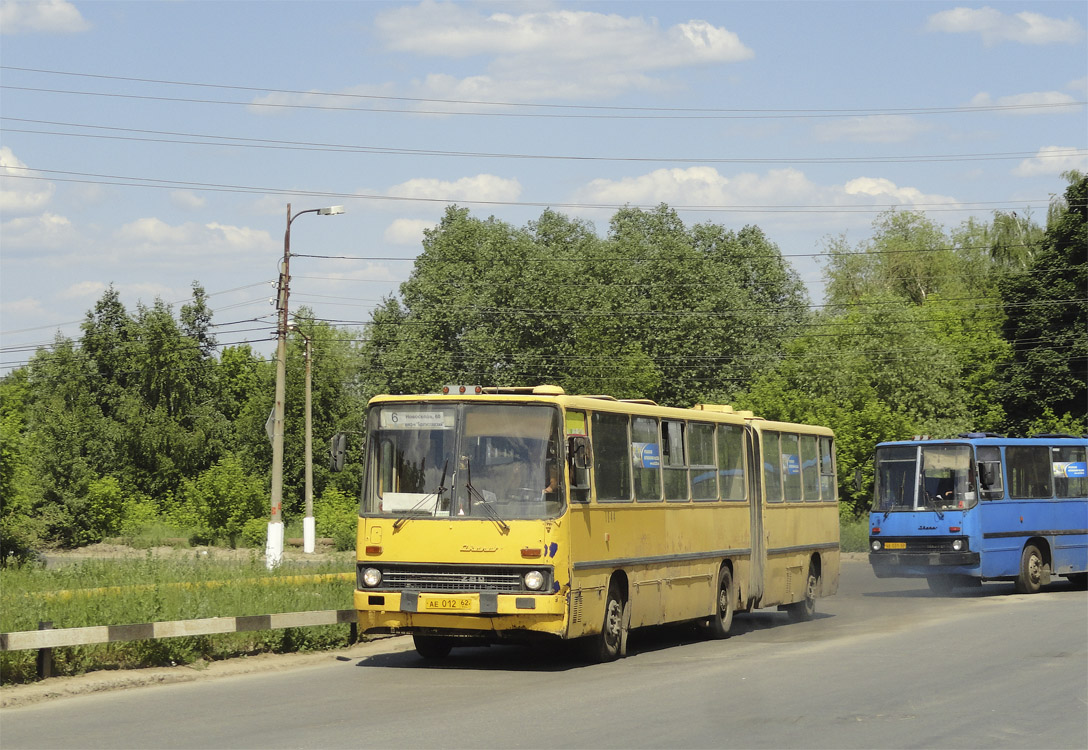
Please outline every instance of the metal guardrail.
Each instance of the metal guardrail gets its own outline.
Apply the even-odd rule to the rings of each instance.
[[[38,677],[51,676],[51,648],[177,637],[254,631],[337,624],[349,624],[351,628],[350,638],[353,642],[357,636],[357,611],[351,610],[330,610],[229,617],[221,617],[137,624],[52,629],[52,623],[42,622],[39,630],[0,633],[0,651],[38,650]]]

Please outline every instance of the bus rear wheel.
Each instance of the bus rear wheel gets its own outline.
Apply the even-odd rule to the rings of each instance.
[[[435,636],[414,634],[413,639],[415,648],[420,656],[427,660],[437,660],[442,659],[449,655],[452,648],[453,642],[452,638],[441,636]]]
[[[728,567],[723,566],[719,574],[716,594],[715,611],[708,620],[707,631],[712,638],[721,639],[728,637],[731,628],[735,607],[735,598],[731,573]]]
[[[817,575],[810,565],[807,580],[804,598],[800,601],[787,605],[784,608],[792,622],[798,622],[810,620],[815,615],[816,601],[816,596],[819,580]]]
[[[1019,574],[1015,582],[1015,589],[1016,593],[1031,594],[1037,593],[1041,588],[1043,579],[1045,562],[1038,548],[1032,544],[1027,544],[1024,549],[1022,555]]]

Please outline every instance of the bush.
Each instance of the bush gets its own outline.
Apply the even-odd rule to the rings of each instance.
[[[254,548],[262,548],[266,545],[268,530],[268,520],[262,517],[248,520],[243,525],[241,532],[241,538],[242,546]]]
[[[227,455],[195,480],[186,480],[181,490],[178,517],[190,520],[195,528],[192,538],[196,543],[206,544],[218,537],[229,539],[232,544],[236,542],[246,522],[263,515],[264,509],[264,492],[262,480],[246,472],[238,458],[232,455]]]
[[[336,550],[347,550],[354,549],[358,524],[358,507],[356,501],[349,495],[329,485],[314,503],[315,524],[317,535],[323,537],[332,537]]]

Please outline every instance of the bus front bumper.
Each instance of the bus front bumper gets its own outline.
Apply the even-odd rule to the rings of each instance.
[[[980,556],[978,552],[970,551],[955,552],[951,551],[883,551],[869,554],[869,561],[877,578],[904,577],[925,577],[941,574],[966,574],[977,573],[980,567]]]
[[[408,591],[355,590],[354,600],[361,632],[397,633],[450,631],[460,633],[499,634],[508,631],[529,631],[560,636],[566,633],[566,597],[558,594],[552,595],[507,594],[492,592],[440,593]]]

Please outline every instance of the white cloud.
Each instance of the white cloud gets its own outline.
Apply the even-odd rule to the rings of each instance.
[[[1019,109],[1009,109],[1007,114],[1024,115],[1051,114],[1056,113],[1070,113],[1079,111],[1081,106],[1074,97],[1064,93],[1055,91],[1047,92],[1034,92],[1004,96],[995,99],[988,93],[982,92],[974,96],[970,102],[971,106],[986,106],[1015,107]]]
[[[53,250],[74,249],[79,238],[70,221],[65,217],[46,212],[37,216],[16,218],[3,223],[0,231],[6,249],[21,249],[28,248],[44,250]]]
[[[930,125],[905,115],[880,115],[868,117],[854,117],[822,123],[815,128],[815,134],[818,139],[825,141],[843,140],[857,142],[884,143],[897,143],[910,141],[917,136],[932,129]]]
[[[655,19],[583,11],[553,10],[515,14],[498,12],[487,15],[468,5],[427,1],[415,6],[398,8],[378,14],[375,25],[391,49],[417,54],[453,58],[490,57],[487,72],[458,79],[447,75],[429,75],[415,87],[417,95],[438,98],[468,98],[501,101],[522,101],[546,98],[583,98],[612,96],[627,89],[663,89],[665,82],[648,74],[687,67],[738,62],[755,56],[735,33],[702,20],[692,20],[662,29]]]
[[[927,30],[948,33],[978,33],[987,46],[1006,41],[1037,45],[1057,43],[1075,43],[1084,39],[1084,30],[1076,20],[1070,17],[1063,21],[1027,11],[1009,15],[990,7],[976,9],[961,7],[933,14],[928,20]]]
[[[763,174],[741,173],[734,176],[723,175],[714,168],[702,166],[683,169],[661,169],[642,175],[616,180],[598,179],[589,183],[576,193],[574,200],[580,203],[615,205],[630,204],[648,206],[664,203],[675,206],[729,209],[727,221],[755,221],[762,225],[803,222],[809,228],[821,222],[842,223],[843,215],[835,211],[820,209],[899,206],[905,208],[920,205],[956,203],[952,197],[927,193],[915,188],[899,186],[884,178],[859,177],[840,185],[821,185],[814,183],[797,169],[772,169]],[[809,207],[809,212],[783,211],[794,207]],[[781,216],[776,219],[768,219],[769,215]]]
[[[136,253],[167,261],[186,261],[213,255],[236,259],[247,256],[256,258],[276,249],[277,245],[267,231],[212,223],[202,224],[191,222],[179,225],[170,225],[157,218],[149,217],[139,219],[123,226],[116,232],[116,239],[122,244],[115,249],[121,254]]]
[[[1071,170],[1088,171],[1088,154],[1083,148],[1055,146],[1048,146],[1040,149],[1034,157],[1022,161],[1012,172],[1016,176],[1027,177],[1059,175],[1063,172]]]
[[[32,1],[4,0],[0,4],[0,34],[6,35],[25,33],[76,33],[88,30],[90,26],[73,4],[64,0],[36,0]]]
[[[177,207],[188,210],[193,210],[203,208],[207,202],[205,197],[189,190],[177,190],[170,193],[171,202]]]
[[[436,227],[436,222],[432,220],[406,219],[401,218],[394,221],[386,228],[383,237],[389,244],[406,245],[418,245],[422,242],[424,230]]]
[[[10,148],[0,147],[0,211],[6,214],[28,214],[40,211],[49,203],[55,191],[54,184],[37,177],[39,173],[27,169],[25,164],[16,157]]]
[[[1069,90],[1077,92],[1082,95],[1088,93],[1088,77],[1081,77],[1083,78],[1076,79],[1070,82],[1067,86]]]
[[[472,177],[466,177],[453,181],[446,181],[430,178],[415,178],[391,187],[386,192],[387,196],[403,197],[439,201],[514,201],[520,196],[522,188],[518,180],[504,178],[488,174],[480,174]]]
[[[60,292],[58,296],[63,299],[84,299],[97,300],[108,287],[105,283],[98,281],[83,281],[72,285]]]

